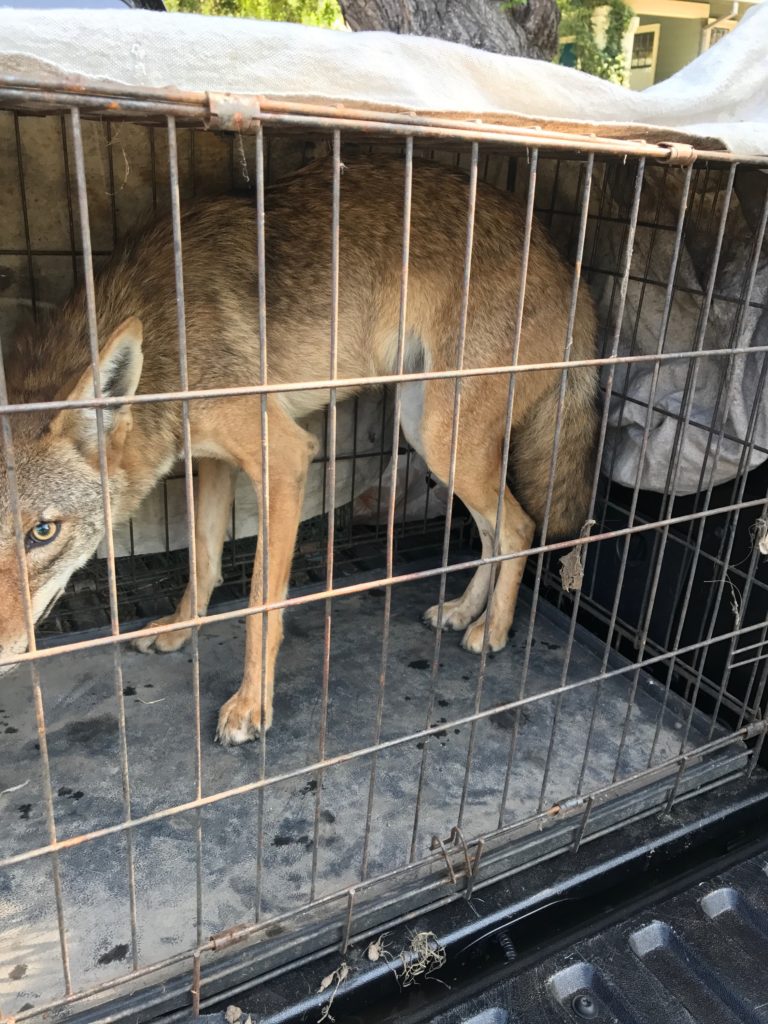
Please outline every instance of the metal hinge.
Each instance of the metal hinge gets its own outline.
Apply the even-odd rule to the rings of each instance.
[[[192,983],[190,989],[192,1001],[192,1016],[195,1018],[199,1017],[200,1011],[201,980],[201,963],[203,951],[219,951],[244,940],[252,935],[254,926],[240,923],[210,937],[207,943],[193,951]]]
[[[694,163],[698,155],[697,151],[689,144],[678,142],[660,142],[659,146],[669,151],[669,157],[666,163],[676,166],[689,166]]]

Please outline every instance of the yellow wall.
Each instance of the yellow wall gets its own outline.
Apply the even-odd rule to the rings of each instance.
[[[666,79],[698,56],[701,30],[703,23],[697,19],[683,19],[640,15],[640,25],[657,23],[661,26],[657,61],[656,82]]]

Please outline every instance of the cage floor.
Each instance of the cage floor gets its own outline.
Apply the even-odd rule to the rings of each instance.
[[[368,849],[368,873],[371,877],[409,863],[422,758],[424,770],[414,854],[424,857],[434,832],[444,837],[457,822],[464,785],[467,793],[462,828],[468,838],[497,829],[515,715],[506,710],[478,721],[469,773],[466,768],[471,726],[454,721],[474,711],[479,659],[459,648],[459,634],[443,634],[432,713],[428,714],[435,635],[420,623],[421,612],[437,599],[437,579],[394,587],[381,740],[410,735],[430,724],[443,726],[426,744],[420,738],[380,751],[377,758]],[[360,880],[373,757],[365,755],[326,769],[273,784],[264,790],[262,856],[259,864],[259,795],[253,792],[209,805],[202,810],[202,936],[254,919],[258,899],[263,917],[284,912]],[[107,648],[43,661],[41,669],[57,835],[62,839],[121,822],[124,817],[113,656]],[[191,652],[149,656],[126,650],[122,658],[132,815],[136,818],[196,797]],[[544,604],[538,611],[525,694],[546,696],[524,707],[503,821],[509,824],[576,793],[587,734],[597,692],[595,683],[562,694],[547,783],[541,793],[570,623]],[[132,969],[126,837],[121,832],[65,850],[59,856],[66,939],[74,990],[89,988]],[[138,960],[144,966],[196,945],[196,812],[189,811],[140,826],[133,833]],[[43,856],[0,871],[0,1007],[7,1015],[44,1004],[64,993],[50,857]],[[332,757],[374,744],[380,673],[384,590],[376,589],[334,602],[325,754]],[[279,662],[274,725],[266,741],[267,774],[274,776],[317,762],[322,705],[323,605],[296,607],[286,615],[286,638]],[[17,854],[49,842],[29,674],[21,670],[1,681],[0,856]],[[209,795],[259,778],[261,751],[258,743],[225,750],[212,744],[217,709],[239,683],[244,643],[242,619],[202,629],[200,640],[202,691],[202,791]],[[618,767],[619,778],[678,755],[690,708],[673,695],[661,716],[661,687],[641,674]],[[631,671],[602,683],[584,780],[585,792],[612,781],[632,687]],[[530,603],[522,594],[511,643],[488,661],[480,707],[492,708],[519,696]],[[567,673],[568,684],[600,674],[601,648],[578,630]],[[705,741],[707,723],[694,714],[687,749]],[[449,576],[449,595],[459,592],[466,579]]]

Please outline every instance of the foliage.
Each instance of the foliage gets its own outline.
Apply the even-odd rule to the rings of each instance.
[[[215,15],[246,17],[265,20],[291,22],[324,27],[341,27],[343,21],[337,0],[166,0],[166,5],[169,10]]]
[[[556,0],[561,14],[560,36],[573,38],[572,49],[576,66],[582,70],[605,79],[622,82],[626,73],[622,43],[633,12],[624,0]],[[317,26],[342,28],[344,23],[338,0],[165,0],[169,10],[300,23]],[[598,41],[594,21],[595,10],[608,7],[605,40]],[[528,0],[500,0],[502,9],[511,10],[525,5]]]
[[[624,0],[557,0],[561,12],[560,37],[572,37],[576,66],[586,72],[608,80],[624,83],[626,69],[623,51],[623,41],[632,16],[632,10]],[[603,46],[599,42],[595,31],[594,16],[597,9],[608,7],[606,28]]]

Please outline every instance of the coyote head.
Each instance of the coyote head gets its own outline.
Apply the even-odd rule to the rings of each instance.
[[[103,496],[100,471],[96,412],[91,408],[75,408],[53,412],[10,413],[13,461],[0,440],[0,660],[26,652],[29,646],[25,598],[27,585],[33,624],[39,621],[59,598],[73,573],[94,554],[105,531]],[[67,363],[73,349],[53,331],[38,344],[28,343],[8,360],[10,402],[49,400],[89,401],[95,397],[92,367],[72,378]],[[142,330],[140,320],[131,318],[118,327],[101,348],[99,369],[102,394],[106,397],[132,396],[138,387],[142,366]],[[119,519],[125,485],[125,443],[132,429],[131,405],[104,408],[103,422],[113,516]],[[11,667],[0,665],[0,675]]]

